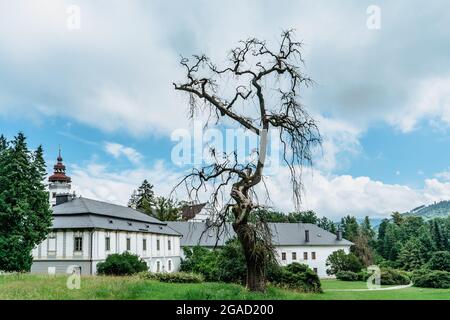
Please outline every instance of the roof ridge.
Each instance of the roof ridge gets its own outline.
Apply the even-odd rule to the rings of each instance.
[[[83,200],[87,198],[82,198],[81,196],[78,198],[86,210],[87,213],[91,212],[90,211],[89,207],[88,206],[85,202],[85,201]]]

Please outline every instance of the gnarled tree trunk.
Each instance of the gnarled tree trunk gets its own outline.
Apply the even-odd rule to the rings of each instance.
[[[247,271],[246,286],[250,291],[254,291],[265,292],[266,288],[266,283],[265,264],[264,257],[260,257],[255,251],[256,243],[256,237],[251,233],[255,232],[249,226],[247,222],[246,222],[239,225],[233,224],[233,228],[236,233],[241,244],[243,248],[244,253],[246,260],[247,267]]]

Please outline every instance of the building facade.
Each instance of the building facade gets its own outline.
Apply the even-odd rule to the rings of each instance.
[[[173,272],[178,270],[180,259],[180,234],[171,228],[165,223],[131,208],[94,200],[75,196],[70,193],[70,177],[66,176],[61,154],[59,155],[55,167],[55,172],[49,179],[50,201],[53,205],[53,218],[52,231],[45,240],[32,250],[33,260],[31,272],[38,273],[71,273],[75,272],[85,275],[94,275],[97,271],[97,264],[105,260],[109,254],[128,252],[138,255],[146,262],[150,271],[157,272]]]
[[[268,223],[273,237],[273,242],[278,263],[283,266],[296,262],[308,265],[312,269],[322,278],[328,278],[326,262],[330,254],[341,249],[348,253],[353,242],[343,239],[340,232],[335,235],[313,224],[299,223]],[[212,228],[208,228],[208,223],[185,221],[181,222],[167,222],[170,227],[182,234],[181,243],[181,247],[192,247],[198,245],[211,249],[224,246],[227,241],[235,237],[231,224],[227,223],[220,230]]]

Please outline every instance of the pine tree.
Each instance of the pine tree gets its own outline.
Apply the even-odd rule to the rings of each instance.
[[[343,237],[348,240],[352,241],[358,236],[359,230],[359,226],[355,217],[349,215],[341,219],[341,227],[343,231]]]
[[[370,240],[372,240],[375,236],[375,232],[372,227],[368,216],[366,216],[364,220],[361,224],[361,232]]]
[[[439,222],[439,219],[433,219],[431,222],[431,234],[435,247],[437,251],[442,251],[447,250],[448,246],[448,239],[444,232],[444,231]]]
[[[134,189],[133,192],[127,205],[131,208],[136,209],[137,205],[138,198],[137,193],[136,189],[135,191]]]
[[[140,209],[145,209],[145,208],[154,206],[155,202],[155,198],[153,189],[153,185],[152,185],[146,180],[144,180],[142,184],[138,189],[138,195],[137,208]]]
[[[154,217],[162,221],[176,221],[181,219],[181,212],[180,207],[176,202],[171,199],[169,199],[162,197],[157,197],[156,200],[156,204],[154,213]]]
[[[7,145],[8,145],[6,138],[2,135],[0,135],[0,153],[7,149]]]
[[[403,245],[399,255],[398,259],[402,267],[406,270],[411,271],[420,269],[426,262],[427,256],[427,248],[423,246],[421,242],[417,239],[411,239]]]
[[[146,180],[144,180],[140,187],[134,191],[127,205],[132,208],[142,212],[148,215],[152,215],[154,209],[156,205],[156,201],[153,189],[153,185],[152,185]]]
[[[0,270],[11,271],[29,271],[32,263],[31,250],[44,239],[51,224],[51,212],[49,206],[48,197],[43,181],[45,174],[45,165],[41,147],[32,155],[27,146],[25,136],[20,132],[6,148],[0,152]]]

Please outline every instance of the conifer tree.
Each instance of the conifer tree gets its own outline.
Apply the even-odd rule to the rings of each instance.
[[[43,152],[41,146],[33,155],[28,149],[25,136],[20,132],[8,146],[4,139],[0,139],[0,270],[9,271],[29,271],[32,263],[31,250],[45,238],[51,225],[51,214],[47,194],[43,180],[45,176],[45,164],[43,158]]]

